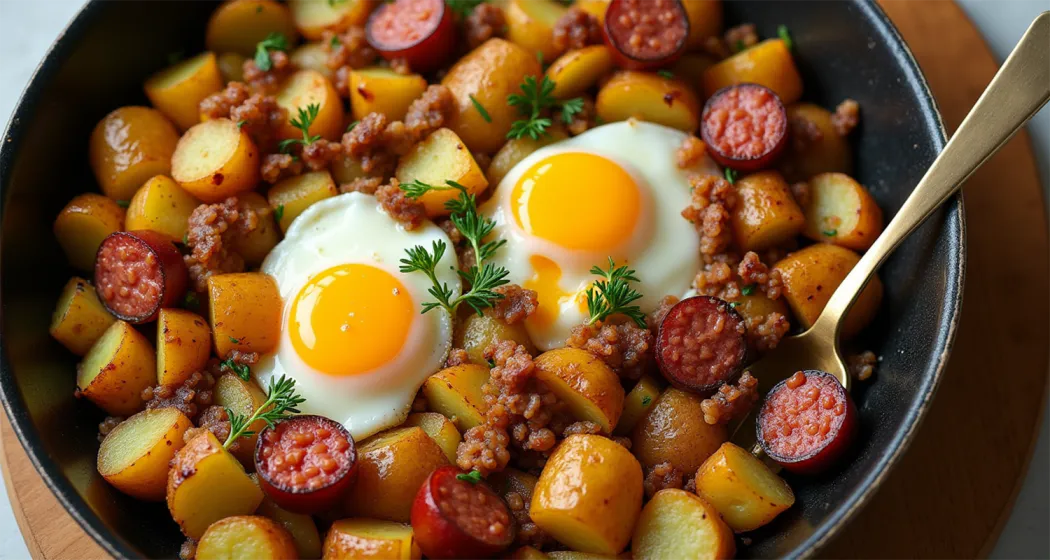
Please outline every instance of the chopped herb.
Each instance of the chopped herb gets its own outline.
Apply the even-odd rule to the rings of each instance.
[[[347,127],[346,132],[349,132],[353,130],[360,122],[359,120],[355,120],[350,123]]]
[[[753,294],[756,288],[756,284],[749,284],[741,287],[741,293],[745,296],[749,296]]]
[[[117,200],[116,203],[119,207],[123,208],[127,208],[131,205],[129,200]]]
[[[300,144],[305,147],[320,139],[321,135],[309,135],[309,129],[319,113],[320,104],[310,104],[306,108],[298,107],[298,117],[290,120],[290,124],[301,131],[303,138],[287,139],[280,141],[278,145],[279,149],[283,153],[288,153],[293,145]]]
[[[446,5],[453,10],[454,13],[461,17],[468,17],[477,5],[485,2],[485,0],[446,0]]]
[[[724,172],[725,178],[730,184],[735,184],[738,174],[736,170],[727,167]]]
[[[240,340],[231,336],[229,336],[230,343],[231,342],[235,344],[239,344],[240,342]]]
[[[794,42],[792,37],[786,25],[779,25],[777,29],[777,33],[780,39],[784,42],[786,47],[790,50],[794,50]]]
[[[263,7],[262,5],[258,5],[256,8],[255,13],[257,14],[262,13],[264,8]]]
[[[641,328],[646,328],[645,316],[641,311],[639,306],[629,304],[643,297],[640,293],[630,287],[629,282],[638,282],[635,271],[630,269],[626,265],[616,268],[613,258],[609,256],[609,267],[607,271],[595,266],[591,269],[590,273],[603,277],[587,289],[587,304],[590,317],[589,324],[604,320],[611,315],[619,313],[625,315],[631,319]]]
[[[599,115],[595,115],[595,124],[597,125],[601,125],[605,124],[605,120]]]
[[[199,301],[196,292],[192,291],[187,291],[183,299],[183,307],[187,309],[193,310],[197,310],[199,307]]]
[[[184,245],[188,245],[188,231],[183,237],[182,242]]]
[[[272,61],[270,55],[270,51],[286,51],[290,48],[286,38],[282,33],[272,32],[264,40],[259,42],[256,46],[254,61],[257,67],[264,72],[272,69]]]
[[[335,49],[341,45],[341,42],[338,35],[333,35],[329,42],[329,45],[331,49]]]
[[[642,406],[647,406],[651,403],[652,399],[650,396],[644,396],[641,402]]]
[[[237,126],[240,130],[245,125],[247,121],[245,120],[240,120],[237,122]]]
[[[221,362],[220,365],[221,369],[235,373],[240,379],[247,381],[251,378],[251,371],[249,365],[238,363],[231,359],[228,359]]]
[[[745,51],[746,47],[743,41],[738,39],[735,43],[734,46],[734,52],[740,52]]]
[[[295,383],[294,379],[288,379],[283,375],[278,379],[271,377],[268,387],[266,401],[248,417],[236,413],[228,407],[225,409],[230,423],[230,434],[222,445],[226,449],[239,438],[254,435],[254,431],[247,429],[258,420],[264,421],[269,427],[273,427],[276,421],[283,419],[290,413],[299,413],[297,407],[306,400],[294,392]]]
[[[475,108],[486,122],[491,123],[492,121],[491,117],[487,111],[479,101],[475,98],[473,94],[470,94],[469,97],[472,103]]]
[[[330,7],[334,7],[340,4],[347,2],[347,0],[327,0],[327,2]]]
[[[185,58],[185,51],[176,51],[168,54],[167,59],[168,65],[174,65],[181,61]]]
[[[732,308],[736,309],[735,308],[741,305],[741,302],[735,301],[733,302],[729,302],[729,304]]]
[[[665,70],[660,70],[656,72],[660,76],[666,79],[674,79],[675,75],[671,71]]]
[[[274,217],[275,221],[280,222],[283,217],[285,209],[284,204],[277,206],[274,210]]]
[[[563,119],[568,123],[572,123],[572,117],[583,109],[583,98],[578,98],[565,101],[558,101],[551,95],[556,84],[545,75],[538,84],[535,76],[527,76],[520,88],[523,94],[512,94],[508,96],[508,104],[518,108],[519,112],[525,119],[515,121],[507,135],[507,139],[517,139],[527,136],[535,140],[548,133],[547,129],[552,123],[551,119],[542,116],[544,111],[548,109],[561,108],[563,112]]]
[[[468,482],[471,484],[476,484],[482,480],[482,477],[480,472],[476,470],[472,470],[468,473],[461,473],[456,475],[457,480]]]
[[[489,368],[494,368],[496,364],[495,363],[493,359],[489,358],[488,357],[487,361]]]
[[[584,110],[584,102],[583,98],[573,98],[562,103],[562,119],[565,124],[568,125],[572,124],[575,116]]]
[[[826,230],[822,231],[822,234],[828,237],[833,237],[837,235],[837,231],[838,230],[835,229],[831,230]]]

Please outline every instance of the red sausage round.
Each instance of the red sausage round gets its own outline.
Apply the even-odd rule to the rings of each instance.
[[[497,494],[483,481],[460,480],[468,477],[454,466],[443,466],[431,473],[419,490],[414,501],[411,513],[411,523],[415,537],[424,555],[429,558],[473,558],[492,557],[510,546],[515,538],[515,527],[509,508]]]
[[[743,171],[752,171],[771,166],[786,146],[788,125],[786,109],[776,93],[761,85],[745,83],[726,87],[716,92],[705,104],[701,119],[701,136],[714,160],[724,166]]]
[[[759,442],[767,455],[787,470],[798,474],[818,474],[833,465],[847,450],[857,430],[857,417],[856,408],[850,396],[834,376],[818,370],[798,371],[790,378],[779,383],[769,392],[760,411],[756,429]]]
[[[384,3],[371,14],[366,26],[366,36],[369,44],[388,60],[400,58],[405,59],[412,71],[419,73],[429,72],[438,69],[451,55],[455,46],[456,31],[451,12],[442,0],[397,0],[391,3]]]
[[[690,29],[687,14],[680,0],[612,0],[606,10],[603,36],[618,65],[631,70],[648,70],[665,66],[673,62],[684,52]]]
[[[701,393],[711,393],[724,383],[731,382],[742,372],[747,363],[749,352],[746,340],[746,322],[726,301],[710,296],[697,296],[681,300],[670,309],[659,326],[656,344],[656,357],[659,368],[670,383],[681,389]]]
[[[261,488],[281,507],[290,511],[309,514],[329,509],[335,506],[352,485],[357,475],[357,454],[353,438],[341,424],[325,417],[313,415],[298,415],[281,421],[262,431],[257,441],[254,458]]]
[[[174,307],[183,299],[188,282],[188,273],[181,254],[170,237],[148,229],[113,233],[103,240],[96,255],[95,271],[94,275],[96,290],[101,301],[114,316],[133,324],[145,323],[155,319],[161,308]]]

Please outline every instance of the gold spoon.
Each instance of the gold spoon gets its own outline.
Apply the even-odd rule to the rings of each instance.
[[[900,243],[944,202],[958,191],[964,181],[1014,135],[1050,98],[1050,12],[1044,12],[1036,18],[932,165],[888,225],[838,287],[812,326],[801,334],[784,338],[775,349],[749,368],[765,390],[799,370],[818,369],[834,375],[848,391],[851,386],[851,376],[841,356],[839,336],[845,317],[856,299],[878,268]],[[753,415],[737,429],[739,441],[753,443],[755,439]]]

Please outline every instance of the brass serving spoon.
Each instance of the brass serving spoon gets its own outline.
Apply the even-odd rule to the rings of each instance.
[[[932,165],[888,225],[838,287],[812,326],[801,334],[784,338],[775,349],[749,368],[765,390],[799,370],[818,369],[834,375],[848,391],[851,386],[851,375],[841,356],[839,336],[845,318],[851,307],[876,270],[897,247],[944,202],[958,191],[964,181],[1012,137],[1050,98],[1050,12],[1044,12],[1036,18]],[[753,443],[755,439],[753,418],[742,422],[737,431],[737,442]]]

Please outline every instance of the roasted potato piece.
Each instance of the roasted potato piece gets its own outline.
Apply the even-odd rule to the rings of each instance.
[[[565,6],[553,0],[508,0],[504,6],[504,12],[507,24],[506,38],[537,56],[541,53],[544,60],[553,61],[561,52],[554,44],[553,31],[554,25],[567,10]]]
[[[630,451],[609,439],[601,436],[577,434],[564,439],[551,456],[542,471],[531,501],[530,516],[537,525],[560,542],[577,551],[613,555],[622,551],[630,539],[632,530],[641,510],[643,490],[643,474],[639,464]]]
[[[204,533],[197,545],[195,559],[200,560],[221,560],[239,558],[250,558],[256,560],[293,560],[298,558],[296,547],[290,534],[281,525],[266,517],[251,515],[236,515],[221,519],[211,524]]]
[[[805,226],[805,217],[791,193],[790,188],[778,172],[770,170],[748,175],[736,181],[737,203],[731,215],[731,226],[735,241],[742,251],[756,251],[780,245],[792,239],[800,233]]]
[[[556,83],[551,95],[558,99],[567,99],[579,96],[598,83],[600,79],[611,72],[616,66],[608,47],[604,45],[592,45],[583,48],[569,51],[555,60],[546,71],[546,76]]]
[[[594,422],[600,426],[603,433],[610,434],[617,423],[623,410],[624,392],[617,375],[599,358],[584,350],[566,347],[548,351],[535,358],[535,376],[545,383],[556,396],[567,405],[574,417],[579,420]]]
[[[305,38],[309,40],[320,40],[325,30],[341,32],[352,26],[363,26],[376,3],[375,0],[342,0],[338,1],[318,0],[290,0],[289,5],[295,25]]]
[[[223,89],[225,83],[218,66],[215,54],[211,52],[206,52],[194,57],[184,60],[153,75],[145,82],[144,90],[152,105],[170,118],[181,130],[185,130],[200,122],[199,103],[206,97]]]
[[[434,412],[411,413],[403,426],[409,427],[415,426],[423,429],[439,446],[443,451],[451,464],[455,464],[458,445],[462,440],[461,434],[447,417],[439,413]]]
[[[479,315],[468,309],[457,321],[452,346],[464,349],[470,358],[471,363],[486,366],[487,362],[484,356],[484,351],[492,344],[501,340],[512,340],[525,346],[533,354],[535,349],[523,324],[508,325],[501,321],[488,315]]]
[[[870,247],[882,230],[882,211],[866,188],[844,173],[823,173],[808,180],[809,192],[804,208],[806,224],[803,234],[813,240],[842,246],[853,250],[862,251]]]
[[[268,203],[280,217],[278,222],[282,232],[286,232],[296,217],[314,203],[338,195],[338,190],[329,172],[324,170],[304,173],[284,180],[271,187],[267,194]]]
[[[79,356],[86,354],[91,347],[117,319],[108,312],[99,300],[95,289],[84,279],[74,276],[66,284],[59,298],[53,313],[49,333],[73,353]]]
[[[310,136],[319,135],[327,140],[338,141],[344,130],[344,110],[342,101],[331,82],[320,73],[313,70],[299,70],[290,76],[275,96],[277,104],[288,112],[289,119],[282,123],[277,135],[282,139],[303,138],[303,132],[291,124],[291,120],[297,119],[301,111],[306,111],[310,105],[318,105],[318,112],[308,129]]]
[[[701,466],[696,475],[696,493],[717,510],[723,520],[737,533],[754,530],[768,523],[780,513],[793,505],[795,498],[789,485],[774,473],[761,461],[739,446],[726,442]]]
[[[667,462],[688,476],[695,472],[697,468],[729,438],[725,424],[706,424],[701,406],[702,399],[697,395],[674,388],[668,388],[659,397],[635,427],[632,433],[632,451],[646,469]]]
[[[142,391],[156,382],[156,359],[154,350],[147,338],[124,321],[115,321],[102,335],[90,349],[77,368],[77,394],[90,400],[112,416],[130,416],[143,407]]]
[[[513,551],[507,558],[511,560],[545,560],[551,557],[539,550],[530,546],[523,546]]]
[[[217,55],[217,63],[219,67],[220,73],[225,83],[229,83],[235,81],[243,81],[243,65],[247,58],[243,55],[236,53],[228,52]],[[201,116],[202,122],[207,117]]]
[[[259,218],[256,228],[252,231],[237,238],[234,248],[244,259],[248,267],[258,267],[280,240],[277,224],[274,217],[274,213],[267,199],[256,192],[248,192],[240,195],[239,199],[242,204],[256,211]]]
[[[328,55],[323,44],[319,42],[314,42],[301,45],[294,50],[290,55],[290,60],[297,68],[315,71],[334,83],[335,75],[334,71],[327,66],[327,59]]]
[[[343,519],[333,523],[324,541],[322,558],[326,560],[361,560],[369,558],[399,560],[418,560],[423,556],[413,537],[412,527],[406,524],[369,519]]]
[[[694,132],[698,128],[702,105],[691,87],[678,78],[666,78],[653,73],[633,71],[622,71],[615,74],[600,88],[596,101],[597,116],[606,122],[622,121],[632,118],[664,125],[688,132]]]
[[[335,182],[340,185],[353,182],[355,179],[368,177],[371,175],[365,172],[361,167],[361,162],[351,157],[339,156],[332,163],[329,170]]]
[[[157,326],[157,379],[159,384],[170,385],[180,385],[195,372],[204,368],[210,356],[211,350],[211,334],[207,323],[203,317],[189,311],[173,308],[160,309]]]
[[[535,140],[526,136],[521,138],[508,140],[493,157],[486,172],[487,181],[495,188],[513,167],[519,163],[526,157],[540,148],[569,137],[565,129],[560,123],[555,123],[546,130],[548,134]]]
[[[172,157],[180,138],[175,126],[159,111],[147,107],[127,106],[115,110],[102,119],[93,130],[89,142],[89,156],[90,164],[103,193],[114,200],[129,200],[144,182],[156,175],[170,175],[172,167]]]
[[[208,50],[217,53],[233,52],[246,57],[254,56],[257,43],[263,40],[271,33],[280,33],[288,40],[289,44],[294,44],[298,37],[289,9],[284,5],[274,0],[234,0],[223,4],[212,13],[206,30],[205,45]]]
[[[837,132],[831,118],[831,112],[814,104],[806,103],[799,103],[788,107],[789,139],[778,167],[790,184],[807,180],[817,174],[828,172],[839,172],[848,174],[852,172],[852,150],[847,139]]]
[[[206,121],[190,128],[179,141],[171,160],[171,176],[187,192],[204,202],[213,203],[255,188],[260,178],[260,155],[249,135],[229,119],[220,118]]]
[[[263,273],[237,273],[231,274],[214,275],[208,278],[210,321],[216,354],[223,358],[232,350],[265,353],[275,348],[279,339],[282,304],[276,283],[272,277]]]
[[[760,291],[756,290],[749,295],[742,295],[737,299],[733,308],[736,311],[746,320],[758,320],[768,316],[771,313],[778,313],[790,319],[790,312],[784,297],[773,300]]]
[[[753,83],[767,87],[778,95],[785,106],[795,103],[802,96],[803,84],[790,52],[782,39],[769,39],[736,54],[707,69],[703,78],[703,93],[707,98],[724,87],[744,83]]]
[[[53,231],[71,266],[81,270],[93,270],[98,249],[104,239],[113,233],[124,229],[125,211],[112,198],[92,193],[84,193],[73,198],[63,209],[55,219]]]
[[[131,231],[148,229],[164,234],[173,239],[182,240],[188,232],[188,218],[201,202],[184,190],[172,179],[161,174],[148,180],[133,196],[127,209],[125,221],[127,230]]]
[[[670,558],[688,558],[716,560],[733,558],[736,552],[735,539],[732,531],[721,518],[717,510],[697,495],[680,489],[664,489],[656,493],[642,511],[634,531],[631,547],[632,557],[639,560]]]
[[[190,420],[176,408],[166,407],[142,411],[122,422],[108,434],[100,445],[97,461],[97,469],[106,481],[126,494],[148,501],[162,501],[165,497],[166,486],[170,461],[184,445],[183,433],[193,426]]]
[[[347,513],[356,517],[366,517],[408,523],[414,498],[419,488],[430,473],[438,467],[450,464],[442,448],[419,427],[389,429],[364,441],[358,449],[358,479],[353,491],[349,492],[344,503]]]
[[[707,38],[720,35],[722,31],[723,17],[722,0],[682,0],[690,26],[690,31],[687,46],[691,51],[701,48]]]
[[[489,370],[487,366],[467,364],[446,368],[426,379],[422,389],[430,409],[449,418],[461,433],[482,423],[487,407],[481,387],[489,380]]]
[[[644,374],[625,397],[623,412],[615,428],[614,434],[622,436],[630,436],[638,422],[646,415],[659,396],[661,391],[660,384],[652,377]]]
[[[489,185],[485,175],[464,143],[453,131],[447,128],[441,128],[430,134],[427,138],[415,145],[411,151],[401,158],[396,173],[396,178],[403,183],[409,183],[415,180],[438,186],[445,186],[447,181],[454,181],[465,187],[469,194],[480,194]],[[459,190],[449,189],[429,192],[417,199],[425,206],[428,216],[435,217],[449,215],[449,210],[445,208],[445,202],[459,198]]]
[[[294,541],[298,559],[313,559],[321,557],[321,540],[316,524],[310,515],[291,512],[278,507],[269,496],[265,496],[255,513],[270,519],[283,527],[291,536]]]
[[[382,113],[390,120],[403,120],[412,102],[427,89],[427,81],[418,74],[400,74],[388,68],[382,67],[355,69],[350,74],[350,98],[352,115],[355,120],[360,120],[372,112]]]
[[[540,77],[541,67],[534,54],[513,43],[494,37],[461,58],[448,72],[441,83],[451,90],[456,103],[456,108],[447,126],[460,137],[472,152],[493,153],[503,145],[514,121],[520,117],[519,110],[507,104],[507,95],[521,92],[520,88],[526,76]],[[474,105],[475,101],[487,110],[488,120]]]
[[[816,320],[836,289],[860,258],[857,254],[846,248],[828,244],[816,244],[793,253],[776,263],[773,268],[781,272],[784,297],[802,327],[809,328]],[[877,312],[882,299],[883,287],[877,275],[873,276],[853,305],[842,327],[842,337],[850,338],[860,332],[873,318]]]
[[[220,376],[216,382],[213,391],[213,399],[216,404],[243,416],[247,417],[264,404],[267,399],[266,395],[260,387],[253,381],[246,381],[231,373],[227,373]],[[259,420],[249,425],[249,430],[255,433],[250,436],[244,436],[238,442],[237,449],[232,453],[247,470],[255,470],[254,455],[258,434],[267,426],[264,421]]]
[[[616,555],[599,554],[567,550],[560,550],[547,552],[545,557],[554,560],[612,560],[618,558],[627,557],[627,553]]]
[[[604,23],[604,17],[611,0],[576,0],[573,5],[598,18],[599,22]]]

